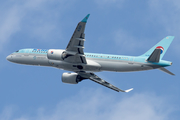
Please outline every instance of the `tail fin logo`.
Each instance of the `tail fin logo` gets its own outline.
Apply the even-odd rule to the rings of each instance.
[[[157,49],[161,49],[161,53],[160,53],[161,55],[164,51],[164,48],[162,46],[159,46],[155,48]]]

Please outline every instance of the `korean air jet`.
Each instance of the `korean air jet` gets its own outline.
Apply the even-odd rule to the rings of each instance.
[[[133,88],[126,90],[122,90],[118,88],[97,76],[93,72],[108,71],[121,72],[142,71],[147,70],[158,69],[167,73],[171,75],[175,75],[168,70],[164,68],[172,65],[172,62],[163,60],[162,59],[175,36],[168,36],[166,37],[158,43],[145,53],[143,55],[137,56],[112,55],[110,54],[87,53],[84,52],[84,48],[85,36],[84,32],[87,21],[90,14],[89,14],[80,22],[79,22],[66,48],[67,49],[21,49],[7,56],[8,61],[20,64],[31,65],[46,66],[53,67],[69,71],[72,71],[72,73],[62,73],[62,82],[72,84],[76,84],[80,82],[85,79],[88,79],[118,92],[128,92],[134,89]]]

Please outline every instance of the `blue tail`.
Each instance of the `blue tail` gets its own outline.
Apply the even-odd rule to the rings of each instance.
[[[158,43],[145,53],[142,55],[140,56],[144,57],[148,57],[147,58],[152,54],[155,49],[160,49],[161,50],[160,55],[160,60],[161,60],[169,47],[174,38],[174,36],[168,36],[162,40]]]

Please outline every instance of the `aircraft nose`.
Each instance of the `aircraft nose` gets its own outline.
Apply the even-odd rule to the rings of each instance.
[[[9,55],[5,58],[9,61],[12,61],[12,55]]]

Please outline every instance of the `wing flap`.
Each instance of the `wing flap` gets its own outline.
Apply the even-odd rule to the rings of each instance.
[[[126,92],[122,90],[121,90],[113,85],[109,83],[104,80],[96,78],[90,77],[89,79],[104,86],[109,88],[118,92],[121,91],[122,92]]]
[[[82,39],[85,37],[81,38],[76,38],[76,40],[83,41],[85,41],[85,39]]]
[[[86,59],[84,55],[82,55],[80,56],[82,63],[87,64],[87,63]]]

